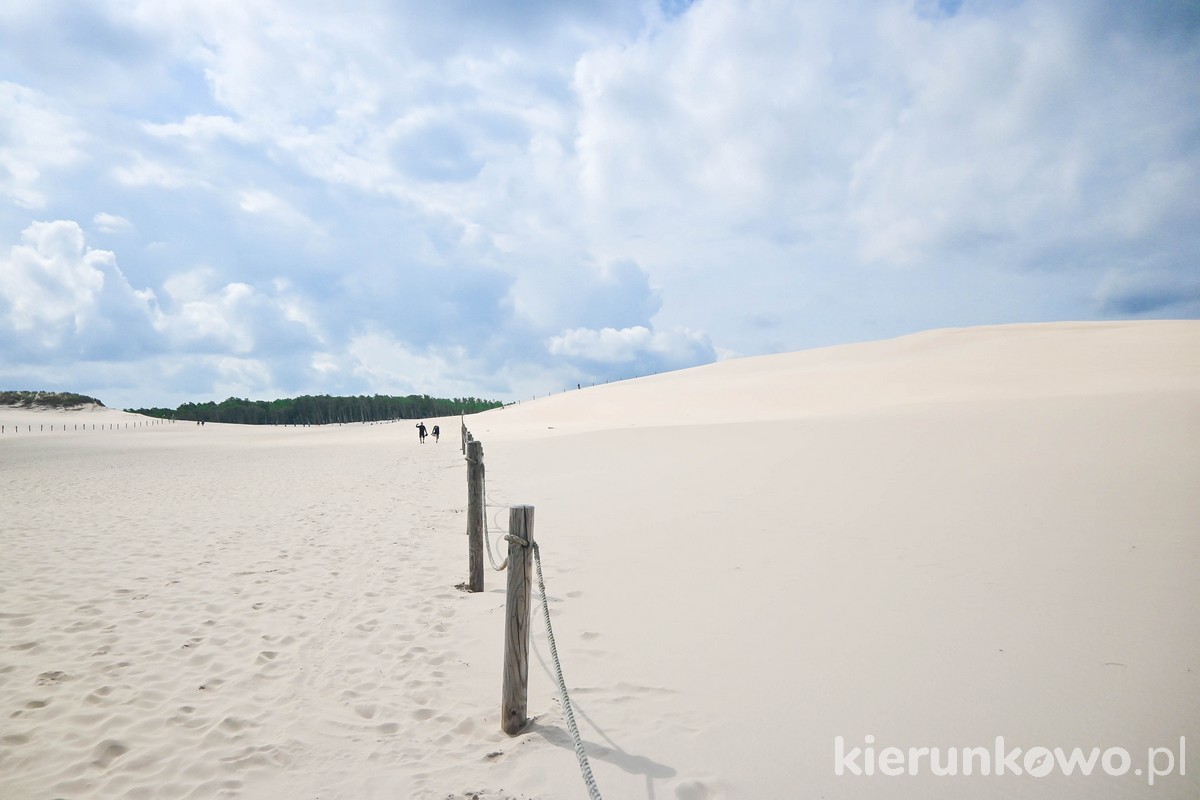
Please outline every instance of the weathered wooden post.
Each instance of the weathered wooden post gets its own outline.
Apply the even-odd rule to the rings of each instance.
[[[501,729],[510,736],[520,732],[527,722],[528,662],[531,587],[532,545],[534,541],[534,506],[515,506],[510,508],[507,589],[504,648],[504,666],[501,717]]]
[[[484,468],[482,442],[472,440],[467,444],[468,480],[468,498],[467,527],[469,550],[469,569],[467,590],[471,592],[480,592],[484,591],[483,534],[484,516],[486,512],[484,492]]]

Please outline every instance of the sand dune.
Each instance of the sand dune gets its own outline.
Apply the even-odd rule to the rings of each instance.
[[[505,522],[504,503],[534,504],[560,654],[595,775],[605,798],[921,797],[1197,797],[1200,764],[1149,779],[1151,747],[1163,773],[1167,749],[1200,741],[1200,322],[1018,325],[925,333],[903,339],[735,361],[556,395],[467,418],[485,449],[494,526]],[[490,570],[481,596],[453,589],[466,575],[465,470],[454,434],[420,446],[411,423],[308,428],[166,425],[39,433],[37,425],[86,414],[0,410],[0,424],[27,426],[0,439],[0,797],[585,798],[535,616],[528,731],[512,739],[498,731],[504,577]],[[835,775],[835,739],[849,748],[992,747],[998,735],[1011,747],[1123,748],[1132,758],[1127,775],[985,775],[931,776],[927,754],[918,775]],[[105,409],[87,417],[123,423],[137,418]]]

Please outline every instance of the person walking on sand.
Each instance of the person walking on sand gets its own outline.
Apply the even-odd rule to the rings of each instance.
[[[434,438],[436,444],[439,440],[440,434],[440,428],[438,425],[434,425],[432,429],[432,434]]]
[[[416,426],[419,436],[419,440],[421,444],[423,444],[427,435],[427,431],[426,427],[423,422],[419,422]]]

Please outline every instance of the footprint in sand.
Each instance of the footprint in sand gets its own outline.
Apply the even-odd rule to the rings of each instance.
[[[93,705],[103,703],[114,690],[114,686],[106,685],[94,690],[85,697],[84,701]]]
[[[39,685],[54,685],[65,681],[70,680],[70,676],[64,672],[58,671],[46,671],[38,675],[36,682]]]
[[[128,752],[129,748],[120,742],[113,740],[105,740],[96,746],[93,750],[94,759],[92,765],[104,769],[108,768],[110,764]]]
[[[224,718],[218,726],[221,730],[231,733],[237,733],[249,727],[255,726],[255,722],[231,716]]]

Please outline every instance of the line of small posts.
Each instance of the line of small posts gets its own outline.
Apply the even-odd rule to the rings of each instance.
[[[510,736],[518,734],[527,724],[529,643],[533,570],[532,565],[534,534],[534,506],[512,506],[509,511],[507,575],[501,715],[501,729]],[[467,523],[468,545],[468,579],[464,588],[470,592],[484,592],[484,531],[486,510],[484,457],[482,444],[461,424],[462,449],[467,461],[468,502]]]
[[[130,423],[108,423],[106,428],[104,423],[100,423],[100,430],[129,429],[131,424],[136,428],[163,424],[163,421],[155,420],[147,420]],[[63,432],[80,430],[80,423],[75,423],[69,430],[67,422],[59,425]],[[9,425],[0,423],[0,435],[8,432]],[[39,423],[39,432],[46,432],[46,423]],[[11,427],[14,434],[19,432],[19,425],[14,423]],[[49,432],[54,432],[56,425],[52,422],[49,426]],[[32,432],[32,424],[26,424],[27,432]],[[83,422],[82,427],[84,431],[88,431],[88,424]],[[91,430],[96,430],[97,424],[91,423]]]

